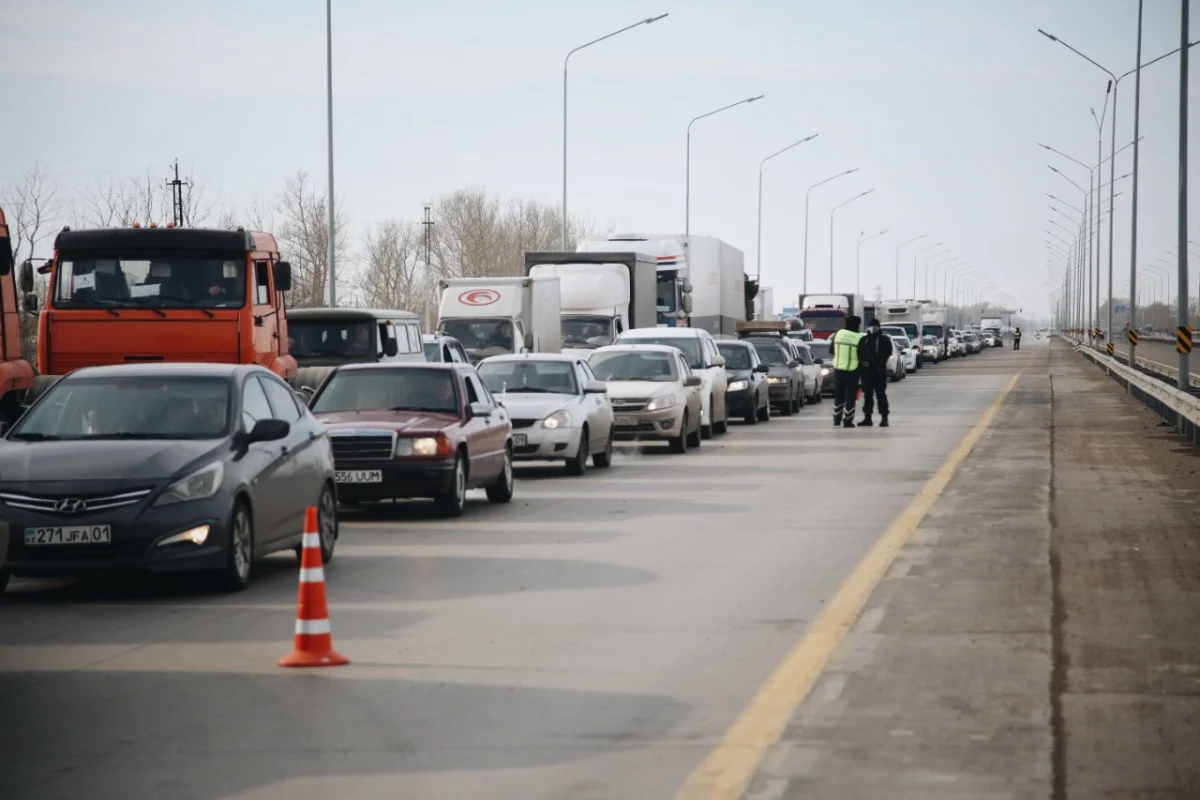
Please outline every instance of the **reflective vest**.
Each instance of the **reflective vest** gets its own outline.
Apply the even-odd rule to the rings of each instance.
[[[859,367],[858,346],[863,334],[845,328],[836,332],[833,338],[834,366],[835,370],[850,371],[857,371]]]

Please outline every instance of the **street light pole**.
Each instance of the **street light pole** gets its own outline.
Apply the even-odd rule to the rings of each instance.
[[[695,122],[745,104],[751,103],[763,98],[766,95],[758,95],[735,102],[700,115],[692,119],[687,126],[686,147],[685,205],[685,234],[684,245],[686,255],[688,252],[690,241],[690,141],[691,129]]]
[[[899,299],[900,293],[899,285],[900,281],[899,274],[899,256],[901,248],[909,244],[925,238],[930,235],[928,232],[901,243],[896,247],[895,266],[895,289],[896,299]]]
[[[327,253],[330,307],[337,307],[336,289],[335,240],[336,235],[335,218],[334,159],[333,126],[332,59],[332,0],[327,0],[327,130],[328,187],[327,208]]]
[[[924,268],[924,290],[921,298],[916,297],[916,274],[914,271],[914,300],[925,299],[929,297],[928,291],[929,283],[928,277],[930,264],[933,260],[952,253],[953,249],[949,248],[932,254],[926,257]]]
[[[910,299],[917,300],[916,295],[917,258],[921,253],[931,249],[939,247],[945,244],[945,242],[939,242],[919,249],[914,252],[913,271],[913,297]]]
[[[564,59],[563,78],[563,102],[562,191],[561,214],[561,249],[565,252],[568,248],[567,195],[567,170],[568,162],[567,158],[568,96],[568,71],[569,59],[574,53],[637,27],[655,22],[669,16],[665,13],[661,15],[644,19],[601,37],[588,42],[569,51]]]
[[[807,274],[808,252],[808,236],[810,197],[812,190],[843,176],[851,174],[859,170],[857,168],[852,168],[811,185],[806,191],[805,204],[805,222],[804,229],[802,293],[807,294]]]
[[[932,264],[934,271],[934,278],[933,282],[934,294],[931,298],[929,291],[928,270],[931,265],[928,261],[926,265],[925,290],[924,294],[926,298],[936,299],[937,272],[940,267],[947,266],[962,260],[959,256],[955,255],[937,261]]]
[[[761,285],[762,214],[763,192],[763,167],[767,162],[776,157],[799,145],[816,138],[820,134],[813,134],[790,145],[764,158],[760,163],[758,178],[758,210],[756,256],[757,265],[756,270],[756,281]]]
[[[864,238],[865,231],[861,231],[857,242],[856,263],[856,294],[861,295],[861,247],[863,243],[884,234],[888,233],[890,229],[885,229]]]
[[[1190,341],[1190,331],[1188,327],[1188,274],[1187,253],[1188,171],[1187,115],[1189,106],[1188,85],[1189,49],[1187,45],[1190,8],[1190,0],[1181,0],[1181,42],[1180,65],[1179,107],[1178,211],[1177,230],[1178,262],[1177,291],[1177,335],[1186,334]],[[1187,391],[1189,386],[1189,353],[1180,351],[1178,355],[1178,388],[1182,391]]]
[[[876,190],[873,188],[858,194],[844,202],[833,207],[830,212],[830,285],[829,290],[832,294],[834,290],[834,215],[837,210],[855,201],[872,193]]]
[[[1133,338],[1135,334],[1137,317],[1136,296],[1137,279],[1136,270],[1137,246],[1138,195],[1139,177],[1138,168],[1139,164],[1140,96],[1140,79],[1143,32],[1143,0],[1138,1],[1137,41],[1135,63],[1135,93],[1132,197],[1130,253],[1130,295],[1131,299],[1128,325],[1130,333],[1128,366],[1136,368],[1136,345]]]

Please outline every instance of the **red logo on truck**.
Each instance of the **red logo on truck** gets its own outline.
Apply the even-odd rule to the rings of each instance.
[[[488,289],[475,289],[464,292],[458,296],[458,301],[466,305],[475,306],[484,306],[492,304],[496,302],[500,299],[500,294],[494,290]]]

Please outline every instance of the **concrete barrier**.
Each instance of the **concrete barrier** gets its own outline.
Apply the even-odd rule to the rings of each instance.
[[[1186,436],[1193,444],[1200,443],[1200,399],[1154,377],[1148,376],[1104,353],[1085,346],[1076,346],[1075,351],[1090,359],[1126,388],[1127,392],[1145,404],[1180,433]],[[1157,362],[1146,362],[1169,369]],[[1137,359],[1138,365],[1142,366],[1143,359]]]

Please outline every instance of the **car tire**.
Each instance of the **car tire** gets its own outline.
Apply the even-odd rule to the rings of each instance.
[[[780,415],[786,417],[791,416],[794,402],[793,398],[789,397],[779,407]]]
[[[443,517],[451,518],[462,516],[465,506],[466,482],[466,474],[461,453],[455,456],[454,469],[454,474],[451,487],[448,491],[441,493],[434,498],[438,513]]]
[[[226,563],[220,572],[220,585],[225,592],[235,592],[243,590],[249,585],[253,572],[254,550],[254,531],[253,518],[247,504],[241,499],[235,503],[229,522],[229,544],[226,555]]]
[[[574,457],[566,461],[566,471],[568,475],[575,476],[581,476],[585,474],[589,455],[589,448],[590,444],[587,429],[585,428],[581,431],[579,447]]]
[[[756,415],[759,422],[769,422],[771,419],[771,407],[768,397],[768,402],[761,408],[756,410]]]
[[[339,528],[337,512],[338,506],[334,490],[330,485],[326,484],[323,488],[318,500],[317,509],[320,547],[322,564],[327,564],[332,560],[339,532]],[[294,550],[297,559],[302,560],[303,547],[298,545]]]
[[[801,385],[795,400],[795,405],[794,409],[797,413],[806,405],[806,397],[803,385]]]
[[[756,425],[760,420],[760,411],[758,405],[758,396],[756,395],[753,399],[750,411],[742,418],[745,425]]]
[[[699,448],[704,438],[704,430],[703,426],[697,426],[696,432],[687,434],[686,439],[685,437],[686,446],[692,448]]]
[[[670,452],[679,454],[686,453],[688,436],[687,432],[688,422],[686,411],[681,420],[679,435],[669,440]]]
[[[513,466],[513,456],[510,448],[506,447],[503,466],[500,474],[494,483],[487,487],[486,494],[489,501],[494,504],[505,504],[510,502],[514,494],[514,488],[515,480]]]
[[[716,434],[725,434],[728,430],[728,410],[726,407],[726,418],[718,422],[714,421],[713,426],[713,432]]]
[[[597,468],[609,468],[612,462],[614,443],[614,434],[611,430],[604,450],[593,455],[592,460],[593,466]]]

